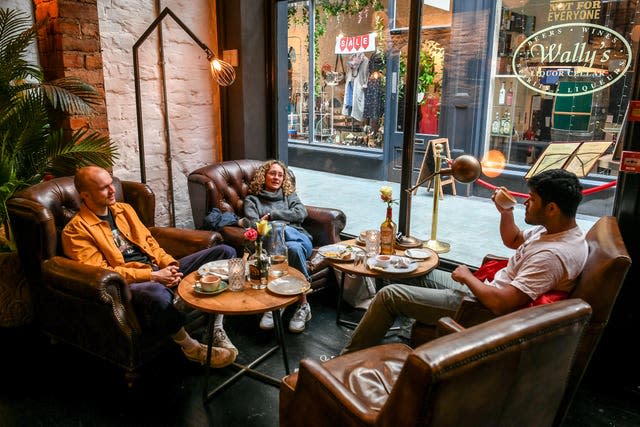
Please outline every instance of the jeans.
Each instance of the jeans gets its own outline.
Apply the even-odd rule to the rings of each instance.
[[[285,226],[285,243],[288,249],[288,259],[289,265],[299,270],[308,278],[310,277],[307,267],[306,260],[311,256],[313,247],[311,239],[307,235],[296,229],[290,226]]]
[[[467,287],[456,282],[452,279],[450,273],[439,270],[434,270],[418,282],[420,286],[393,284],[382,288],[376,295],[342,353],[346,353],[369,347],[379,343],[393,324],[397,316],[402,315],[415,319],[425,324],[436,325],[441,317],[453,315],[463,297],[473,295]]]
[[[184,315],[174,307],[173,301],[174,295],[173,291],[161,283],[149,281],[130,284],[129,288],[131,292],[132,305],[144,333],[154,337],[173,335],[180,330],[184,323]],[[216,260],[232,258],[236,256],[236,250],[226,245],[218,245],[194,253],[179,260],[180,270],[185,276],[196,270],[205,263]]]

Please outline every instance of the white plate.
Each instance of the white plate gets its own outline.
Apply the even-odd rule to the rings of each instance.
[[[409,257],[415,259],[424,260],[429,258],[430,257],[430,253],[426,251],[418,249],[406,249],[405,254]]]
[[[310,283],[302,280],[298,278],[290,276],[286,276],[270,281],[267,285],[267,289],[274,293],[281,295],[296,295],[305,292],[310,289]]]
[[[198,274],[201,276],[209,274],[215,275],[219,277],[223,280],[228,280],[228,260],[217,260],[202,265],[198,270]]]
[[[318,249],[318,252],[325,257],[333,260],[346,262],[353,261],[354,257],[354,253],[359,251],[364,252],[362,248],[352,245],[336,244],[324,246]]]
[[[196,281],[193,286],[193,288],[196,293],[201,295],[205,295],[209,296],[216,295],[226,290],[228,286],[226,282],[221,282],[219,288],[214,291],[206,291],[201,288],[201,286],[200,282]]]
[[[367,265],[370,269],[377,270],[387,273],[409,273],[415,271],[418,267],[418,263],[408,258],[396,256],[391,256],[391,262],[389,266],[385,268],[382,268],[375,265],[375,258],[369,258],[367,261]],[[403,258],[409,265],[405,268],[397,268],[394,266],[398,259],[400,259]]]

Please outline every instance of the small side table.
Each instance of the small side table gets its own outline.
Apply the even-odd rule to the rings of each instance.
[[[216,394],[245,374],[271,385],[279,386],[281,380],[252,369],[280,348],[282,352],[283,361],[286,374],[290,373],[286,351],[282,321],[279,309],[293,304],[299,300],[299,295],[277,295],[267,289],[257,290],[251,288],[247,281],[243,291],[232,291],[228,290],[216,295],[210,296],[197,294],[193,289],[197,276],[197,271],[185,276],[178,286],[177,292],[181,299],[190,307],[208,313],[207,342],[207,362],[211,359],[213,336],[213,326],[215,314],[232,315],[243,315],[260,314],[271,310],[273,314],[277,345],[269,349],[256,359],[247,365],[235,363],[230,365],[239,371],[223,383],[211,391],[208,391],[208,380],[210,372],[210,364],[206,363],[206,373],[202,399],[206,403]],[[305,276],[295,268],[289,267],[289,274],[306,282]]]
[[[354,265],[353,260],[347,262],[335,260],[329,260],[330,265],[335,269],[342,272],[342,276],[339,282],[339,292],[337,306],[337,311],[336,324],[354,328],[359,324],[355,322],[344,320],[340,318],[343,299],[344,285],[345,274],[352,274],[379,279],[403,279],[423,276],[438,266],[439,262],[439,258],[437,253],[427,248],[419,248],[431,254],[426,260],[416,260],[418,266],[415,270],[405,273],[386,273],[382,271],[368,268],[367,263],[357,266]],[[342,241],[341,244],[355,246],[357,246],[356,239]],[[401,256],[405,256],[405,251],[396,249],[395,254]]]

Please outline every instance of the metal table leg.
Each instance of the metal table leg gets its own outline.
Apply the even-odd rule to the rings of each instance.
[[[210,366],[207,362],[205,382],[203,393],[203,400],[206,404],[217,394],[236,381],[244,374],[268,384],[279,387],[281,379],[265,374],[254,369],[253,368],[269,357],[280,348],[281,348],[286,375],[290,373],[285,343],[280,310],[273,310],[273,314],[276,337],[278,345],[272,347],[248,364],[244,365],[238,363],[234,363],[228,366],[239,371],[212,390],[208,392],[208,378],[210,374]],[[207,361],[209,362],[212,350],[213,332],[213,315],[211,315],[207,331],[207,344],[208,348],[207,353]]]

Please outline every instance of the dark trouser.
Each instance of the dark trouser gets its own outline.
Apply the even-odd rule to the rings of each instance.
[[[173,301],[174,295],[173,291],[162,284],[157,282],[141,282],[131,284],[132,304],[142,328],[145,333],[155,337],[172,335],[179,331],[184,323],[184,315],[174,307]],[[180,270],[185,276],[196,270],[205,263],[216,260],[234,258],[237,252],[231,247],[226,245],[219,245],[214,247],[202,250],[187,256],[179,260]]]

